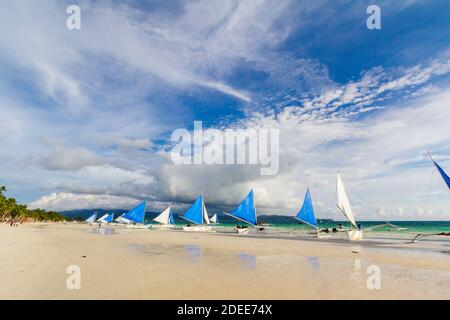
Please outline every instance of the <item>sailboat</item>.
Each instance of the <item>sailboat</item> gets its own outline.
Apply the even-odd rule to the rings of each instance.
[[[193,204],[188,210],[182,217],[184,219],[194,225],[189,224],[183,227],[184,232],[185,231],[204,232],[208,232],[212,230],[206,208],[203,199],[203,195],[200,195]]]
[[[114,220],[114,214],[112,213],[108,215],[103,219],[102,220],[103,223],[112,223]]]
[[[123,214],[115,220],[117,222],[125,225],[130,228],[138,228],[140,229],[145,228],[149,228],[152,226],[150,225],[144,225],[145,211],[146,205],[146,201],[143,201],[129,211]]]
[[[112,213],[110,214],[105,214],[100,218],[97,220],[97,222],[102,223],[112,223],[114,219],[114,214]]]
[[[153,226],[160,229],[164,229],[173,228],[175,225],[172,210],[170,206],[164,210],[161,214],[156,217],[156,218],[152,220],[156,222],[159,223]]]
[[[317,233],[317,235],[319,234],[319,230],[313,207],[309,188],[308,188],[307,192],[306,192],[303,204],[301,208],[297,214],[295,218],[296,219],[301,222],[306,224],[315,229]]]
[[[104,215],[95,221],[99,222],[102,222],[110,215],[106,213],[106,215],[105,213]]]
[[[349,221],[351,224],[351,229],[347,231],[347,236],[350,241],[355,241],[362,240],[363,236],[363,232],[357,225],[353,213],[352,209],[349,202],[345,188],[339,173],[337,175],[337,193],[338,197],[337,206],[339,209]]]
[[[440,174],[450,191],[450,178],[447,174],[442,168],[433,158],[430,152],[428,150],[428,155]],[[411,243],[416,243],[421,239],[425,237],[434,236],[441,236],[450,237],[450,232],[442,232],[438,233],[430,233],[426,234],[422,233],[416,235],[410,242]]]
[[[218,218],[217,214],[215,214],[210,218],[210,222],[213,224],[218,224],[220,223]]]
[[[253,190],[251,190],[244,200],[239,204],[236,208],[229,212],[223,212],[230,216],[251,226],[255,227],[257,224],[257,220],[255,204]],[[241,226],[236,226],[234,230],[240,234],[248,233],[249,229],[248,226],[243,225]],[[265,226],[261,226],[259,229],[262,231],[264,230]]]
[[[449,189],[450,191],[450,178],[447,174],[438,164],[433,158],[430,152],[428,150],[428,154],[431,160],[434,164],[444,181]]]
[[[97,215],[97,213],[92,214],[89,218],[88,218],[85,220],[84,221],[85,223],[90,224],[94,223],[96,219]]]

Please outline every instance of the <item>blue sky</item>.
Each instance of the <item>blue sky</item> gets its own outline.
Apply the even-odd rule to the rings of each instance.
[[[45,1],[36,4],[32,1],[5,1],[0,16],[0,113],[3,129],[0,135],[0,183],[9,186],[9,194],[30,205],[59,210],[78,208],[129,207],[140,199],[148,199],[152,208],[159,210],[171,203],[179,211],[203,191],[211,206],[218,209],[233,206],[253,187],[260,213],[295,214],[309,185],[318,216],[339,217],[335,205],[335,173],[339,168],[348,186],[357,214],[363,220],[387,215],[392,219],[450,219],[450,200],[448,192],[424,155],[429,148],[444,168],[450,170],[450,129],[447,125],[450,114],[450,7],[446,1],[270,1]],[[202,120],[204,128],[280,128],[280,173],[271,177],[260,177],[252,166],[176,166],[168,160],[171,133],[178,128],[192,129],[194,120]],[[67,30],[65,10],[69,4],[79,4],[82,10],[82,30]],[[367,30],[368,4],[380,5],[382,17],[382,30]]]

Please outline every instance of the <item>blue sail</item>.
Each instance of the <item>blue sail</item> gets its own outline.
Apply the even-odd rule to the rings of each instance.
[[[89,218],[88,218],[84,221],[87,223],[91,223],[95,222],[95,221],[97,217],[97,213],[92,214]]]
[[[112,212],[111,214],[107,216],[104,220],[104,222],[111,223],[113,222],[114,215]]]
[[[121,217],[128,220],[138,223],[144,223],[145,211],[146,205],[146,201],[144,201],[132,209],[128,212],[122,215]]]
[[[433,160],[433,161],[435,165],[442,177],[444,181],[447,185],[450,190],[450,178],[442,168]]]
[[[182,217],[184,219],[190,222],[198,225],[203,224],[203,200],[202,196],[199,196],[194,203],[189,209]]]
[[[253,225],[257,224],[256,210],[254,200],[253,190],[251,190],[245,199],[242,201],[238,207],[228,213],[227,214],[232,216],[237,219]]]
[[[315,228],[318,228],[318,226],[314,212],[313,205],[312,207],[312,202],[309,189],[308,189],[304,199],[303,205],[299,212],[297,213],[296,218],[298,220],[311,226]]]
[[[172,208],[170,208],[169,219],[169,223],[170,225],[174,225],[175,223],[174,224],[174,219],[173,215]]]

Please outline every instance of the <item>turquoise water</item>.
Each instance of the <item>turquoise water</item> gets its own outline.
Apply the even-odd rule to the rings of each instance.
[[[401,221],[391,222],[394,226],[401,228],[406,228],[403,230],[395,230],[391,227],[386,225],[384,222],[376,221],[362,221],[361,224],[363,229],[368,231],[375,232],[385,232],[392,231],[396,233],[429,233],[450,232],[450,221]],[[274,227],[282,229],[295,229],[293,230],[302,229],[308,229],[308,226],[304,225],[296,224],[276,224],[275,222]],[[350,223],[336,221],[334,222],[319,223],[319,226],[321,229],[326,228],[331,228],[335,227],[339,224],[342,224],[344,228],[350,228]]]
[[[395,226],[406,229],[401,230],[397,230],[385,225],[385,223],[381,221],[362,221],[361,224],[363,229],[367,231],[376,233],[380,232],[407,233],[431,233],[450,232],[450,221],[396,221],[390,222]],[[305,231],[310,231],[312,228],[304,224],[285,222],[272,222],[274,223],[267,223],[272,227],[274,231],[286,232]],[[323,229],[326,228],[332,229],[340,224],[345,228],[349,228],[350,224],[343,221],[328,221],[326,222],[319,222],[319,228]],[[231,228],[240,223],[234,222],[228,222],[214,225],[218,227],[227,227]],[[181,226],[186,224],[179,221],[177,221],[177,225]]]
[[[407,228],[403,230],[394,230],[387,226],[381,226],[386,223],[383,221],[358,221],[362,226],[364,230],[368,232],[379,233],[387,232],[404,234],[411,233],[431,233],[450,232],[450,221],[391,221],[392,224],[401,228]],[[262,215],[257,217],[260,222],[265,222],[274,228],[273,232],[294,232],[311,231],[310,227],[300,223],[291,216]],[[351,227],[347,221],[319,220],[319,227],[322,229],[327,228],[331,229],[341,224],[345,228]],[[215,226],[222,227],[232,228],[241,223],[228,216],[219,214],[220,224]],[[100,215],[112,211],[101,210],[94,210],[78,211],[70,214],[66,213],[67,217],[76,217],[80,216],[80,219],[85,219],[96,211]],[[146,224],[151,224],[153,219],[160,213],[155,212],[146,212]],[[187,224],[177,213],[174,216],[177,226],[183,226]],[[120,214],[116,212],[116,217]]]

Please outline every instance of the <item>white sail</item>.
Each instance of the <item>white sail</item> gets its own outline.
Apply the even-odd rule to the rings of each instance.
[[[215,214],[210,218],[210,222],[214,223],[215,225],[217,222],[217,214]]]
[[[337,176],[337,188],[338,200],[337,205],[338,207],[351,223],[353,226],[357,227],[355,220],[345,189],[344,185],[339,174]]]
[[[166,208],[161,214],[154,219],[154,221],[158,222],[164,225],[169,225],[170,223],[170,217],[171,207]]]
[[[206,206],[205,207],[203,203],[203,217],[204,223],[209,224],[207,225],[211,224],[209,219],[207,211]]]
[[[97,222],[103,222],[106,217],[108,217],[108,214],[104,214],[102,217],[97,220]]]
[[[88,217],[85,221],[85,223],[94,223],[96,219],[97,215],[97,213],[92,214],[89,218]]]
[[[129,224],[133,223],[129,220],[123,217],[125,213],[123,214],[117,218],[116,217],[115,222],[125,224]]]

